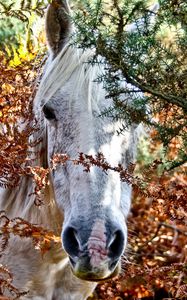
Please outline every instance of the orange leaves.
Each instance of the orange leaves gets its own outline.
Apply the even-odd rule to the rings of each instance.
[[[5,121],[14,122],[21,117],[26,117],[26,110],[27,112],[27,118],[28,116],[29,102],[29,98],[32,92],[31,87],[31,83],[29,79],[29,73],[27,68],[23,66],[16,69],[11,69],[8,65],[8,61],[5,67],[1,62],[0,69],[0,79],[1,87],[0,91],[1,107],[1,115],[3,116],[3,120],[1,116],[1,122],[7,122]]]
[[[30,238],[32,241],[35,248],[40,250],[43,255],[50,249],[54,243],[60,243],[61,241],[60,237],[56,236],[53,232],[46,230],[39,226],[30,223],[20,218],[9,219],[5,213],[6,212],[0,211],[0,234],[1,238],[0,240],[1,244],[0,255],[3,255],[3,253],[8,246],[9,240],[12,235],[22,238]],[[12,300],[17,299],[24,295],[28,292],[21,292],[16,288],[12,285],[13,279],[11,273],[4,266],[0,265],[0,300]],[[12,296],[10,297],[6,297],[7,294]]]
[[[60,243],[61,241],[60,237],[56,236],[53,232],[47,230],[39,226],[35,225],[32,224],[23,219],[18,217],[13,219],[9,219],[3,210],[0,214],[0,225],[1,243],[1,255],[7,246],[11,235],[18,236],[21,238],[31,238],[34,246],[36,249],[40,249],[42,253],[43,254],[50,249],[54,242],[55,243]]]
[[[40,206],[40,205],[44,203],[42,203],[42,199],[41,195],[43,191],[44,191],[46,186],[49,185],[48,175],[49,173],[49,169],[45,169],[41,167],[36,167],[38,166],[34,167],[28,167],[26,168],[28,176],[33,176],[33,180],[35,185],[34,191],[35,197],[36,195],[35,201],[35,205]]]
[[[14,91],[15,93],[15,87],[12,85],[8,83],[4,83],[4,85],[3,83],[1,87],[2,91],[2,95],[13,94]]]
[[[0,266],[0,300],[11,300],[18,299],[18,298],[27,294],[27,292],[21,292],[16,288],[14,287],[12,283],[13,279],[11,274],[8,270],[8,269],[1,265]],[[2,296],[7,292],[12,296],[10,297]]]
[[[171,178],[168,173],[166,171],[159,179],[158,177],[156,183],[154,180],[148,184],[148,188],[153,201],[153,207],[155,210],[155,214],[157,210],[159,215],[164,214],[169,218],[176,221],[180,224],[185,224],[187,215],[186,213],[187,209],[186,197],[187,193],[187,177],[184,172],[184,174],[175,172]]]
[[[186,229],[187,211],[186,197],[187,193],[187,180],[183,166],[176,172],[166,172],[159,177],[156,168],[149,169],[144,173],[144,168],[141,169],[145,182],[148,175],[147,185],[146,189],[148,190],[147,197],[138,193],[134,189],[134,201],[131,214],[129,220],[129,229],[130,235],[129,244],[130,246],[128,258],[130,261],[130,265],[125,265],[125,271],[122,279],[125,283],[131,278],[133,273],[136,278],[140,274],[145,279],[144,287],[153,291],[153,297],[158,289],[163,287],[175,297],[181,290],[186,288],[187,271],[185,266],[185,262],[187,258],[187,233]],[[142,283],[139,281],[138,287]],[[181,278],[180,283],[177,279]]]
[[[56,154],[52,159],[52,169],[56,168],[57,165],[60,164],[64,165],[67,161],[71,161],[75,166],[78,165],[82,165],[84,169],[85,172],[89,172],[91,167],[95,166],[100,168],[105,172],[111,170],[118,173],[122,181],[130,184],[134,183],[135,185],[138,178],[137,178],[133,176],[133,173],[135,166],[134,164],[129,164],[129,166],[126,170],[123,166],[119,164],[118,166],[111,166],[106,160],[103,154],[101,153],[97,153],[94,158],[94,156],[85,154],[83,153],[79,153],[79,157],[76,159],[71,158],[66,154]]]
[[[30,69],[33,69],[34,62],[29,62],[29,64],[22,65],[14,69],[9,66],[9,62],[2,56],[0,67],[0,142],[0,185],[4,187],[17,185],[21,176],[24,172],[23,168],[26,163],[26,158],[28,154],[28,145],[29,147],[28,139],[33,132],[37,130],[32,118],[32,101],[31,96],[33,92],[32,84],[34,78],[30,74]],[[36,76],[37,66],[36,64],[35,76]]]
[[[60,164],[64,165],[69,159],[70,161],[70,157],[66,154],[55,154],[52,159],[51,164],[52,162],[52,169],[56,169],[56,167]]]

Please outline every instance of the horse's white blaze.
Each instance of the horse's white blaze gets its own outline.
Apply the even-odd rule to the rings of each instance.
[[[112,174],[111,171],[108,175],[109,179],[104,192],[103,201],[103,205],[106,206],[110,207],[115,206],[120,207],[121,195],[121,186],[118,180],[117,176],[119,176],[119,174]],[[113,200],[114,199],[116,200]]]

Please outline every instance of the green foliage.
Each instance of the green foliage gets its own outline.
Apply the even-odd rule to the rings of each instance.
[[[44,0],[20,0],[18,1],[6,0],[4,1],[0,1],[1,14],[5,14],[4,15],[13,17],[18,18],[18,19],[23,21],[27,21],[29,15],[33,12],[40,16],[43,16],[44,10],[46,6],[46,4],[50,1]]]
[[[1,47],[3,44],[11,43],[16,44],[17,42],[17,41],[15,37],[16,36],[22,32],[23,32],[24,28],[23,24],[18,20],[14,18],[14,19],[10,17],[5,18],[7,19],[0,19],[0,29],[1,27],[0,34],[0,43]]]
[[[30,40],[34,33],[34,26],[40,19],[44,14],[44,10],[48,2],[47,0],[22,0],[16,1],[8,0],[0,1],[0,24],[1,28],[0,35],[0,46],[6,51],[6,47],[17,47],[23,42],[23,38],[26,39],[26,43],[29,48]]]
[[[75,25],[78,29],[73,38],[78,47],[85,48],[92,48],[96,49],[96,53],[93,63],[101,63],[104,65],[105,73],[97,79],[102,82],[108,93],[107,98],[113,98],[113,106],[102,113],[116,119],[124,119],[127,126],[133,122],[143,122],[157,130],[157,137],[163,144],[166,148],[176,137],[180,144],[180,149],[175,158],[177,160],[171,162],[170,167],[184,163],[187,159],[186,150],[186,129],[187,121],[186,117],[187,107],[187,58],[187,21],[186,17],[187,11],[187,2],[183,0],[179,1],[161,0],[158,12],[153,9],[147,1],[125,1],[113,0],[107,3],[101,0],[91,1],[84,0],[82,3],[82,11],[76,12],[74,18]],[[125,124],[123,130],[127,127]],[[125,80],[127,84],[123,84]]]

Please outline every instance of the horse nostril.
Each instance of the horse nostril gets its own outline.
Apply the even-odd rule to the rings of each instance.
[[[72,227],[67,227],[64,232],[63,235],[62,239],[64,248],[67,253],[70,257],[77,257],[79,253],[79,243],[78,241],[76,229],[75,229]]]
[[[109,254],[110,257],[114,259],[114,258],[118,258],[123,252],[124,248],[124,242],[125,240],[123,232],[121,230],[117,230],[113,235],[111,239],[108,244]]]

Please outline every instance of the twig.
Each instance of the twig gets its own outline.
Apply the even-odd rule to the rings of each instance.
[[[162,225],[163,226],[171,229],[178,232],[179,233],[184,235],[187,236],[187,232],[180,229],[173,225],[172,225],[162,222],[159,223],[160,229]]]

